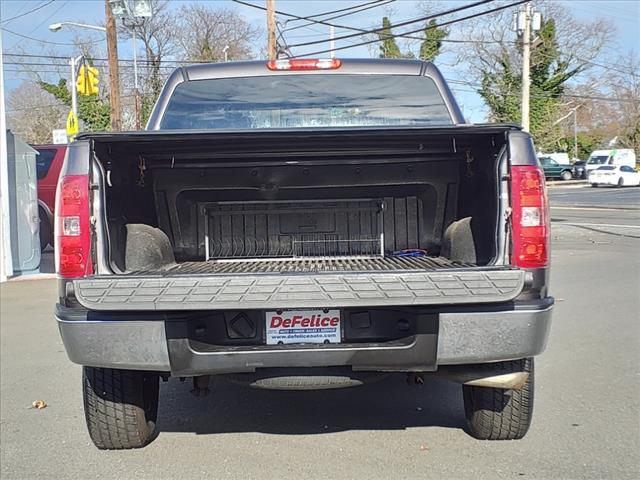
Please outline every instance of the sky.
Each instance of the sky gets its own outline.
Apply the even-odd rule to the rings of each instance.
[[[105,50],[104,34],[98,31],[80,30],[66,27],[57,32],[51,32],[48,27],[51,23],[69,21],[96,25],[104,22],[104,0],[0,0],[0,25],[7,29],[1,32],[4,55],[13,53],[52,54],[70,56],[78,53],[69,45],[77,34],[96,42],[98,49]],[[606,62],[609,57],[615,62],[614,54],[620,52],[640,51],[640,0],[557,0],[578,19],[587,21],[601,18],[609,21],[616,30],[615,43],[599,58],[600,62]],[[395,23],[420,16],[425,5],[437,11],[471,3],[471,0],[440,0],[436,2],[405,0],[395,0],[386,5],[334,20],[335,23],[364,29],[379,26],[383,15],[389,14]],[[343,1],[323,0],[276,0],[276,10],[302,16],[306,16],[366,3],[366,0]],[[486,121],[487,110],[478,94],[454,85],[454,92],[468,120],[475,122]],[[237,4],[229,0],[201,1],[196,2],[233,8],[253,24],[263,27],[267,24],[265,13],[261,10]],[[289,44],[328,38],[328,26],[314,25],[295,30],[284,36]],[[446,51],[437,58],[435,63],[440,67],[446,78],[463,79],[467,73],[456,64],[455,55]],[[4,56],[6,95],[28,76],[10,63],[16,61],[16,57]],[[372,50],[362,46],[336,52],[336,57],[371,57]],[[121,39],[118,46],[120,59],[131,59],[133,50],[130,40]],[[360,42],[360,37],[336,41],[336,48]],[[181,0],[171,0],[171,9],[177,9],[186,2]],[[347,34],[353,31],[336,29],[336,37]],[[264,6],[265,0],[246,0],[255,5]],[[326,44],[310,47],[306,52],[323,49]],[[464,29],[458,29],[450,36],[464,36]],[[301,47],[292,52],[297,55],[305,53]],[[19,18],[9,20],[16,15],[24,15]],[[284,21],[287,17],[281,16],[279,20]],[[31,40],[17,34],[38,40]]]

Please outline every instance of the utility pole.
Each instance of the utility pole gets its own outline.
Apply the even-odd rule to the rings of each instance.
[[[522,43],[522,76],[521,123],[524,131],[530,131],[530,62],[531,48],[536,46],[540,41],[539,37],[534,41],[533,36],[541,29],[541,13],[532,10],[530,2],[526,2],[522,10],[514,14],[514,28]]]
[[[275,0],[266,0],[267,14],[267,23],[268,45],[268,60],[275,60],[277,57],[276,34],[275,7]]]
[[[105,0],[106,32],[108,53],[109,75],[109,83],[111,127],[113,131],[119,131],[122,129],[120,96],[119,83],[118,55],[117,48],[117,37],[115,20],[109,4],[109,0]]]
[[[531,7],[528,1],[524,6],[524,26],[522,38],[522,59],[523,63],[522,68],[522,89],[521,112],[521,123],[524,131],[530,131],[529,113],[530,91],[530,57],[531,35]]]

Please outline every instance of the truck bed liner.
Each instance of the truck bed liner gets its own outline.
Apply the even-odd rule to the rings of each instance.
[[[291,259],[266,259],[196,262],[185,262],[171,265],[163,271],[168,275],[211,274],[239,274],[272,273],[345,272],[398,271],[416,270],[457,269],[474,267],[474,265],[450,260],[443,257],[421,257],[397,256],[395,257],[353,257],[349,258],[331,257]],[[137,275],[151,272],[136,272]]]

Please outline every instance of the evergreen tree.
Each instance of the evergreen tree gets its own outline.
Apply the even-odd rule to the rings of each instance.
[[[378,32],[378,36],[382,41],[380,45],[380,53],[379,58],[404,58],[395,39],[392,35],[392,26],[389,18],[385,16],[382,21],[382,30]]]
[[[424,33],[424,39],[421,44],[420,49],[419,58],[425,61],[433,61],[440,52],[442,45],[442,40],[446,38],[449,32],[446,29],[437,27],[437,23],[435,19],[431,19],[425,26]]]
[[[562,59],[557,41],[555,21],[551,19],[544,22],[538,35],[540,39],[537,46],[531,49],[530,126],[539,148],[554,148],[558,132],[553,131],[560,126],[552,126],[560,109],[560,100],[564,92],[567,81],[582,71],[582,66],[572,67]],[[479,92],[490,108],[492,120],[507,123],[521,123],[521,55],[511,55],[508,50],[503,49],[494,68],[487,68],[482,73],[481,87]]]
[[[78,95],[78,118],[84,122],[85,130],[90,131],[105,131],[110,130],[111,126],[110,113],[110,108],[109,104],[97,95],[83,96]],[[67,87],[67,83],[65,79],[60,79],[57,85],[44,82],[39,82],[40,87],[47,92],[51,94],[71,108],[72,103],[71,94]]]

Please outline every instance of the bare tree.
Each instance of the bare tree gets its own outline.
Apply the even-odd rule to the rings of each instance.
[[[584,22],[577,19],[562,5],[552,2],[542,2],[537,4],[543,15],[543,28],[533,46],[531,56],[531,119],[532,131],[538,144],[546,148],[551,148],[561,134],[560,127],[553,124],[561,115],[563,105],[562,96],[566,89],[584,82],[593,66],[591,62],[600,55],[604,46],[611,41],[615,31],[610,23],[599,19],[589,22]],[[464,83],[478,91],[489,107],[491,120],[513,122],[520,121],[521,61],[521,49],[514,32],[511,31],[513,10],[509,9],[468,21],[452,29],[452,37],[465,38],[472,42],[461,44],[458,50],[459,60],[467,64],[469,71]]]
[[[140,81],[145,97],[149,96],[155,101],[161,90],[166,75],[171,69],[161,63],[176,52],[176,14],[168,9],[169,4],[168,0],[151,0],[152,17],[134,17],[130,14],[124,17],[117,27],[120,38],[131,38],[133,32],[144,47],[145,57],[139,64]]]
[[[247,59],[254,58],[256,54],[254,47],[259,39],[261,33],[261,29],[252,25],[233,9],[215,7],[194,3],[182,7],[179,12],[179,24],[177,30],[177,37],[181,52],[183,58],[192,61],[220,61],[224,59],[224,50],[226,46],[228,60]]]
[[[65,128],[65,120],[68,108],[52,95],[46,92],[37,83],[26,81],[21,83],[18,87],[9,93],[7,100],[7,122],[10,129],[30,143],[50,143],[52,139],[52,129]]]
[[[619,139],[621,146],[629,148],[634,148],[636,152],[640,151],[640,60],[636,54],[630,53],[629,55],[621,58],[616,65],[616,72],[610,71],[608,75],[610,89],[612,94],[617,101],[620,123]]]

